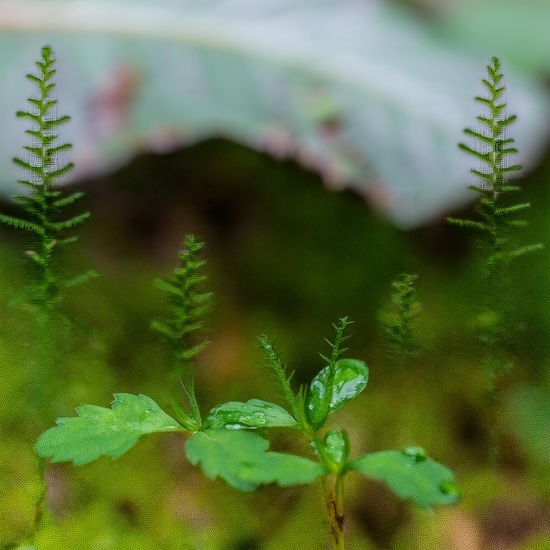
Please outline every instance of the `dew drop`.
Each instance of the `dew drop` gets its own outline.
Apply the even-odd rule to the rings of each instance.
[[[402,451],[405,456],[413,458],[415,462],[421,462],[426,460],[427,456],[427,452],[423,448],[418,446],[408,447]]]
[[[262,425],[266,423],[267,422],[266,415],[263,413],[258,412],[253,418],[252,421],[253,419],[256,423],[257,424]]]
[[[459,491],[458,487],[453,481],[445,480],[440,483],[439,488],[441,492],[445,495],[458,497],[459,495]]]

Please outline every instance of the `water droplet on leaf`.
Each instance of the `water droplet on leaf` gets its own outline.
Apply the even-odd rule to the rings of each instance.
[[[251,419],[253,422],[254,420],[257,425],[262,425],[266,423],[267,422],[266,415],[262,413],[256,413],[253,418],[254,419]]]
[[[402,451],[404,455],[413,458],[415,462],[421,462],[426,460],[427,456],[427,452],[423,448],[418,446],[408,447]]]
[[[439,486],[440,491],[446,495],[459,497],[459,491],[458,486],[452,481],[446,480],[442,482],[441,482]]]

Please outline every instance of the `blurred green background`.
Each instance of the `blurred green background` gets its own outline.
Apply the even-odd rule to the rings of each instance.
[[[73,416],[75,407],[86,402],[108,407],[114,392],[146,393],[165,408],[180,388],[170,385],[167,354],[148,324],[163,310],[162,295],[152,286],[152,278],[169,274],[188,231],[205,240],[209,285],[216,297],[208,325],[209,348],[199,357],[195,389],[204,414],[221,401],[271,398],[276,385],[264,369],[256,338],[264,332],[274,339],[297,383],[307,383],[323,364],[318,354],[328,352],[324,337],[332,338],[332,323],[345,314],[353,321],[348,356],[364,359],[370,368],[369,386],[355,401],[331,418],[331,426],[348,428],[354,457],[372,451],[418,445],[455,471],[463,497],[459,506],[427,514],[399,501],[384,486],[350,474],[347,486],[347,533],[349,549],[442,550],[542,550],[550,548],[550,473],[548,461],[525,446],[507,407],[517,389],[526,384],[550,391],[549,224],[550,153],[542,143],[537,168],[522,180],[531,225],[518,236],[522,243],[542,241],[547,249],[522,258],[513,269],[516,328],[506,348],[515,365],[503,386],[501,461],[495,472],[486,459],[489,440],[482,373],[483,343],[476,339],[476,318],[483,304],[482,263],[472,234],[446,225],[442,217],[411,231],[399,230],[352,191],[327,191],[319,175],[290,160],[282,161],[227,140],[212,139],[165,154],[141,153],[121,169],[76,184],[92,217],[80,230],[80,243],[61,258],[68,273],[93,266],[101,277],[67,294],[62,309],[70,322],[59,326],[64,352],[45,388],[36,374],[43,366],[33,335],[31,314],[16,301],[23,288],[25,239],[7,227],[0,229],[0,548],[20,540],[31,528],[39,485],[32,442],[60,416]],[[122,550],[135,548],[229,550],[292,548],[326,548],[328,529],[320,487],[265,487],[253,494],[241,493],[219,481],[211,482],[185,460],[181,436],[165,434],[148,438],[114,463],[106,458],[78,469],[69,464],[47,466],[49,514],[36,541],[39,550]],[[376,313],[390,304],[391,282],[404,271],[418,274],[417,293],[423,307],[415,327],[424,352],[408,360],[388,357]],[[458,3],[425,1],[401,2],[462,48],[473,47],[484,33],[459,31]],[[494,49],[504,48],[518,68],[542,80],[550,74],[548,59],[534,46],[515,51],[495,34]],[[303,450],[283,433],[276,434],[273,447],[282,450]],[[11,201],[2,199],[1,212],[19,213]],[[506,2],[509,14],[529,11]],[[474,217],[473,206],[452,215]],[[490,11],[495,2],[484,1],[478,9]],[[543,15],[547,6],[533,1]]]

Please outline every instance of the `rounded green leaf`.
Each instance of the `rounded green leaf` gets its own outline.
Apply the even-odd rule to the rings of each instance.
[[[332,388],[327,388],[330,368],[330,364],[323,368],[311,382],[306,399],[305,408],[307,417],[310,424],[314,429],[318,429],[325,423],[327,416],[340,408],[348,401],[354,398],[366,387],[368,380],[368,367],[363,361],[355,359],[340,359],[335,364],[335,373]],[[326,397],[329,390],[332,394],[329,402]]]
[[[205,422],[205,428],[218,429],[222,428],[229,429],[247,429],[285,427],[293,428],[298,427],[297,421],[283,408],[275,404],[261,400],[251,399],[245,403],[241,402],[229,402],[216,407],[211,412]]]
[[[428,508],[433,505],[449,505],[456,504],[459,499],[459,491],[454,479],[454,475],[452,471],[443,465],[427,457],[426,453],[421,447],[411,447],[401,451],[394,450],[371,453],[351,462],[346,465],[346,470],[356,470],[367,476],[385,482],[401,499],[412,499],[419,507]]]
[[[329,407],[330,403],[326,396],[328,391],[328,367],[326,367],[313,379],[308,390],[305,401],[305,410],[307,419],[311,427],[316,430],[323,426],[329,413]]]
[[[332,396],[329,408],[329,413],[334,412],[340,408],[348,401],[352,399],[356,396],[366,387],[368,380],[368,367],[364,362],[356,359],[342,359],[336,362],[336,370],[334,379]]]

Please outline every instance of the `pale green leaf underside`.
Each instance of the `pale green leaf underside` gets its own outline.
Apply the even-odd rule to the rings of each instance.
[[[367,476],[385,482],[401,499],[412,499],[419,507],[426,508],[436,505],[446,505],[455,504],[459,499],[458,490],[454,482],[454,474],[446,467],[428,458],[423,458],[419,460],[403,451],[390,450],[372,453],[348,463],[346,469],[356,470]]]
[[[58,419],[56,426],[41,434],[34,447],[40,457],[51,457],[52,462],[73,461],[75,465],[85,464],[105,455],[115,459],[135,445],[142,436],[157,432],[186,431],[179,423],[168,415],[150,398],[144,395],[117,393],[110,409],[92,405],[82,405],[76,409],[78,416]]]
[[[221,428],[232,429],[253,428],[298,427],[296,420],[283,408],[275,404],[261,400],[251,399],[245,403],[239,402],[229,402],[214,408],[205,422],[205,428],[217,429]]]
[[[284,453],[266,452],[270,443],[255,432],[240,430],[209,430],[195,433],[185,444],[187,457],[194,466],[199,463],[205,475],[212,480],[220,477],[232,486],[243,491],[252,491],[262,484],[277,483],[282,486],[311,483],[319,476],[325,473],[324,467],[303,457]]]
[[[455,151],[464,126],[472,116],[471,95],[464,90],[476,90],[485,54],[473,60],[445,43],[398,6],[349,0],[268,0],[211,0],[203,2],[192,0],[6,0],[0,3],[0,71],[10,86],[0,93],[0,119],[5,123],[0,138],[0,150],[6,153],[0,190],[5,197],[12,195],[17,174],[7,159],[19,153],[19,131],[13,115],[22,105],[14,100],[29,95],[21,78],[21,68],[32,65],[32,58],[23,57],[50,42],[58,55],[58,99],[74,120],[63,129],[63,141],[73,142],[77,174],[86,177],[114,169],[147,146],[156,151],[221,135],[278,156],[292,156],[323,174],[329,183],[353,186],[400,226],[415,226],[472,199],[464,187],[471,161]],[[549,121],[545,93],[532,82],[519,80],[506,64],[507,83],[521,101],[513,103],[518,119],[516,138],[519,151],[537,159]]]

